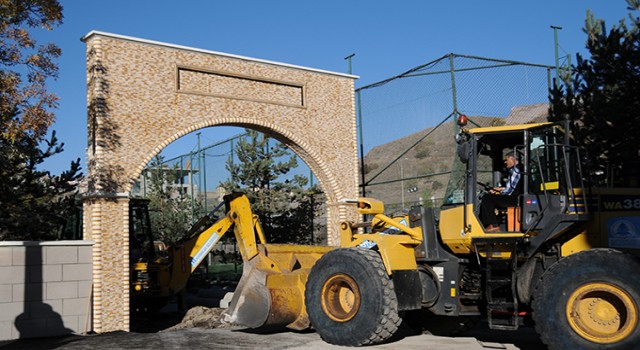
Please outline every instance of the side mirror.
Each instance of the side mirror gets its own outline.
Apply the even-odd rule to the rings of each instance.
[[[471,142],[470,135],[464,132],[460,132],[456,137],[456,142],[458,145],[457,153],[460,160],[463,164],[467,164],[470,158],[471,154]]]

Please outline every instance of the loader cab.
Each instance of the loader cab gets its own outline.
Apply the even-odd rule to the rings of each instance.
[[[513,151],[518,159],[521,173],[519,193],[516,206],[499,210],[501,234],[516,237],[531,233],[545,233],[538,240],[549,239],[577,221],[584,221],[586,213],[580,164],[580,155],[577,148],[570,146],[570,138],[564,125],[552,123],[531,124],[462,129],[456,138],[458,145],[458,156],[454,164],[440,216],[440,232],[443,240],[457,253],[471,252],[473,238],[493,236],[484,232],[484,225],[480,222],[479,213],[482,198],[488,188],[504,187],[508,172],[504,163],[504,154]]]
[[[149,203],[148,199],[133,198],[130,200],[129,211],[129,238],[130,260],[134,262],[141,260],[150,261],[154,260],[156,253],[148,207]]]

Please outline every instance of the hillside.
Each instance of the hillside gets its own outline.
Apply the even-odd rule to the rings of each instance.
[[[454,137],[454,120],[442,125],[431,134],[410,150],[400,159],[388,166],[394,159],[425,135],[431,132],[433,128],[424,129],[400,139],[374,147],[365,156],[366,181],[375,177],[367,187],[367,196],[383,200],[389,212],[400,210],[404,199],[404,206],[408,207],[422,200],[427,205],[432,203],[432,196],[435,200],[438,207],[441,203],[441,199],[444,195],[449,177],[448,172],[452,166],[456,148]],[[548,105],[544,104],[531,105],[514,107],[508,117],[504,118],[473,116],[469,119],[481,126],[486,126],[546,121]],[[382,169],[389,167],[381,173]],[[469,127],[475,127],[470,123]]]

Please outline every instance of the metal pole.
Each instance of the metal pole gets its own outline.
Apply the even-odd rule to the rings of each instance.
[[[557,87],[559,76],[559,52],[558,35],[557,31],[562,28],[562,27],[551,25],[550,27],[553,29],[554,33],[554,38],[555,58],[556,78],[555,82],[554,83],[554,87]]]
[[[208,213],[208,207],[207,209],[208,199],[207,193],[206,176],[206,149],[202,149],[202,157],[203,161],[202,165],[203,179],[204,199],[204,213]]]
[[[352,59],[355,55],[355,53],[353,53],[346,57],[345,56],[345,60],[349,61],[348,62],[348,74],[352,74]]]
[[[454,54],[450,54],[449,57],[450,64],[451,82],[452,90],[453,106],[453,110],[454,114],[458,115],[457,100],[457,94],[455,78],[455,77]]]
[[[569,88],[570,88],[572,80],[572,68],[571,57],[568,53],[566,57],[567,59],[567,65],[566,76],[567,80],[566,83],[568,87]]]
[[[143,172],[143,197],[146,198],[147,198],[147,192],[146,187],[147,189],[147,183],[148,179],[147,178],[147,173],[148,173],[145,169]]]
[[[230,141],[230,164],[233,165],[234,163],[234,141],[232,138]]]
[[[184,157],[182,156],[180,156],[180,184],[182,188],[184,185],[184,164]],[[181,191],[181,199],[183,195]]]
[[[357,91],[357,101],[358,123],[359,135],[360,143],[359,148],[360,146],[360,159],[362,195],[364,197],[366,197],[366,190],[365,167],[364,153],[363,138],[363,124],[361,104],[361,96],[360,91]]]
[[[401,181],[401,190],[402,206],[402,210],[404,210],[405,206],[404,186],[404,179],[403,162],[404,158],[402,158],[400,159]]]
[[[553,104],[551,98],[552,97],[551,88],[552,83],[551,80],[551,76],[550,67],[548,67],[547,69],[547,73],[548,91],[548,101],[549,107],[552,111],[553,109]]]
[[[455,77],[454,54],[452,53],[450,54],[449,55],[450,69],[451,79],[452,93],[453,105],[453,110],[452,114],[456,119],[459,113],[458,111],[457,100],[457,93]],[[454,135],[456,135],[459,131],[458,129],[459,127],[455,121],[454,119]]]
[[[195,213],[194,209],[195,203],[194,193],[193,178],[193,154],[192,152],[188,155],[190,155],[189,168],[188,175],[189,173],[190,194],[191,200],[191,218],[192,224],[195,223]]]
[[[201,186],[202,182],[202,173],[201,152],[201,147],[200,140],[201,132],[199,132],[195,135],[197,135],[197,153],[196,151],[197,157],[196,155],[198,162],[198,184],[197,186],[198,196],[199,198],[202,192]],[[201,202],[200,198],[199,199]]]

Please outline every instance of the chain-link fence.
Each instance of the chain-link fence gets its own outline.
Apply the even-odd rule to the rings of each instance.
[[[356,89],[358,123],[362,164],[361,192],[384,201],[388,211],[401,211],[416,203],[438,207],[441,203],[450,175],[456,148],[453,135],[457,132],[455,122],[459,114],[468,115],[471,125],[482,126],[525,123],[546,120],[549,102],[548,97],[554,67],[519,62],[453,54],[449,54],[386,80]]]
[[[220,183],[228,179],[228,173],[225,166],[227,161],[234,158],[234,143],[245,134],[241,134],[219,142],[201,146],[199,136],[192,151],[172,158],[167,158],[161,155],[157,158],[151,161],[141,174],[132,191],[132,196],[148,197],[154,186],[163,186],[165,191],[176,197],[183,196],[191,201],[190,206],[193,218],[197,218],[205,214],[221,201],[224,193],[219,187]],[[153,173],[161,173],[158,179],[154,180]],[[155,185],[152,181],[160,181],[161,183]]]
[[[153,185],[151,174],[155,171],[162,171],[162,187],[174,196],[184,196],[190,200],[194,219],[201,217],[223,201],[223,197],[226,193],[220,184],[230,179],[230,174],[227,166],[228,162],[239,163],[235,147],[240,140],[249,137],[245,132],[221,141],[201,145],[200,138],[194,143],[192,151],[172,158],[162,157],[151,161],[141,174],[132,191],[132,197],[148,197]],[[304,175],[309,181],[307,186],[312,186],[317,183],[317,180],[304,162],[290,150],[289,156],[296,157],[298,166],[294,168],[284,176],[273,181],[284,181],[295,175]],[[277,141],[273,140],[272,147]]]
[[[358,123],[362,161],[361,186],[367,195],[384,201],[389,212],[399,211],[418,203],[439,208],[449,180],[456,147],[454,140],[456,129],[455,120],[459,114],[468,115],[471,125],[483,126],[522,123],[545,120],[548,113],[548,90],[555,72],[553,67],[526,63],[453,54],[449,54],[386,80],[356,89]],[[161,167],[167,172],[173,172],[172,183],[167,183],[176,194],[187,194],[191,201],[192,218],[197,218],[211,210],[216,204],[221,202],[224,191],[218,185],[230,177],[226,166],[227,160],[238,161],[233,149],[240,138],[246,137],[245,133],[224,140],[208,144],[197,139],[192,151],[170,159],[163,159]],[[144,197],[149,190],[149,173],[155,165],[150,165],[142,174],[132,194]],[[309,178],[311,185],[318,182],[304,162],[298,158],[299,166],[289,175],[300,174]]]

